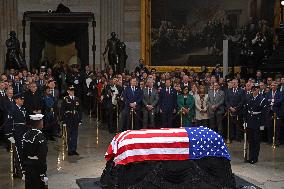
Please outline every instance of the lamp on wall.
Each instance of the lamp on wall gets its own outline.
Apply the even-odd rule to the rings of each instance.
[[[284,0],[281,0],[281,5],[284,6]]]

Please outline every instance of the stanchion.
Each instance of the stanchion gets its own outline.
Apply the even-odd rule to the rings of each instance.
[[[119,107],[117,102],[116,109],[116,131],[118,134],[119,130]]]
[[[134,130],[134,110],[135,109],[131,108],[131,130]]]
[[[14,169],[14,148],[13,150],[14,146],[12,142],[10,144],[10,159],[11,157],[10,164],[10,171],[13,175]]]
[[[68,150],[68,144],[67,139],[68,141],[67,136],[67,130],[65,125],[64,127],[62,123],[62,133],[63,147]]]
[[[92,105],[91,98],[92,100],[91,96],[89,96],[90,98],[90,102],[89,107],[90,105],[89,110],[89,118],[92,118]]]
[[[97,116],[96,123],[97,127],[99,124],[99,106],[98,105],[99,103],[97,99],[96,108],[96,112]]]
[[[245,121],[243,127],[244,125],[244,141],[243,152],[244,162],[247,162],[248,158],[248,151],[247,136],[247,124]]]
[[[184,108],[181,108],[180,115],[180,127],[183,127],[183,113],[182,109]]]
[[[277,117],[275,112],[273,115],[273,141],[272,148],[275,149],[276,147],[276,121]]]
[[[230,113],[228,110],[227,115],[227,138],[226,143],[229,144],[231,143],[230,138]]]

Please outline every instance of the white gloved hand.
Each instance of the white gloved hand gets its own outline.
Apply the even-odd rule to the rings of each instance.
[[[41,180],[46,184],[44,185],[48,185],[48,177],[42,177]]]
[[[80,127],[82,124],[82,122],[80,122],[79,125]]]
[[[66,124],[61,125],[64,127],[66,127]]]
[[[22,179],[24,182],[25,180],[25,174],[23,174]]]
[[[263,131],[264,131],[265,127],[264,126],[260,126],[260,130]]]
[[[8,140],[13,144],[15,144],[15,140],[14,137],[9,137]]]

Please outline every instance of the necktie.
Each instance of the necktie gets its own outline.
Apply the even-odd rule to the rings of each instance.
[[[51,90],[52,94],[52,97],[54,97],[54,89]]]
[[[170,94],[169,88],[167,88],[167,94]]]
[[[17,89],[18,91],[16,92],[20,92],[19,87],[19,83],[17,83]]]
[[[216,91],[214,91],[214,98],[216,95]]]
[[[149,90],[149,96],[151,96],[152,92],[150,87]]]

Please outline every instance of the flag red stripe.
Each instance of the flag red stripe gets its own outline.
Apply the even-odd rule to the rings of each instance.
[[[145,133],[137,134],[131,134],[131,133],[124,137],[124,141],[126,139],[141,138],[145,138],[160,137],[188,137],[188,136],[187,132],[171,133],[164,133],[160,132],[162,133],[147,133],[143,134]]]
[[[188,160],[189,158],[189,154],[179,154],[181,155],[173,154],[152,154],[148,155],[143,155],[129,156],[123,160],[114,163],[121,165],[125,165],[129,163],[145,161],[152,161],[159,160],[163,161],[168,160]]]

